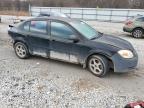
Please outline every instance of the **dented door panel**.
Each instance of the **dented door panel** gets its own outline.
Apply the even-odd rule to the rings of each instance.
[[[55,59],[59,59],[65,61],[69,61],[69,54],[64,53],[56,51],[50,51],[50,57]]]
[[[49,31],[49,25],[48,21],[42,21],[44,20],[38,21],[34,21],[36,20],[30,22],[30,32],[28,36],[28,43],[29,41],[31,51],[33,55],[39,55],[43,57],[49,57],[50,53],[49,46],[50,42],[49,38],[50,40]]]
[[[29,40],[28,38],[29,42],[28,40],[30,47],[30,48],[32,52],[33,55],[39,55],[45,57],[49,57],[49,39],[42,38],[40,37],[36,37],[36,33],[35,35],[33,35],[32,34],[28,36]]]
[[[79,57],[74,54],[76,53],[71,53],[73,49],[74,45],[73,47],[74,43],[73,40],[70,40],[70,36],[73,35],[75,35],[75,31],[72,28],[72,27],[65,23],[60,21],[52,21],[51,24],[51,34],[50,49],[50,57],[52,58],[59,59],[65,61],[76,63],[78,63],[78,61],[79,61],[77,57]]]
[[[56,39],[52,38],[52,40],[50,42],[50,58],[58,59],[66,61],[68,61],[69,63],[70,59],[70,51],[72,47],[72,43],[71,42],[67,42],[65,39],[65,42],[63,38],[63,40],[58,39],[54,38]]]
[[[91,49],[91,48],[85,45],[83,41],[81,41],[77,43],[73,43],[72,48],[70,51],[70,56],[71,56],[70,60],[73,61],[74,61],[78,63],[83,64],[85,63],[85,59],[89,53],[89,52]]]

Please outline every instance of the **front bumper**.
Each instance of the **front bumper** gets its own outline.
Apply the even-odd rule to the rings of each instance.
[[[114,72],[115,72],[119,73],[117,72],[122,73],[133,71],[136,69],[138,61],[138,57],[135,51],[134,57],[130,59],[123,58],[118,54],[113,55],[112,58],[113,63],[114,67]]]
[[[131,33],[133,29],[134,28],[129,28],[124,26],[123,29],[124,33],[125,32]]]

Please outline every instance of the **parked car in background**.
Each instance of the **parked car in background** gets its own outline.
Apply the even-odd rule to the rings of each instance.
[[[16,27],[10,26],[11,28],[8,32],[12,39],[15,52],[18,57],[22,59],[29,57],[29,55],[37,55],[48,58],[69,62],[77,64],[81,64],[84,68],[88,67],[91,72],[95,75],[99,77],[103,76],[108,72],[110,68],[114,69],[114,72],[118,72],[122,73],[131,71],[132,70],[137,66],[138,58],[137,54],[135,50],[131,44],[127,41],[117,37],[104,34],[97,31],[86,23],[82,21],[74,19],[69,18],[55,17],[39,17],[35,18],[19,23]]]
[[[144,101],[136,101],[138,102],[133,102],[126,105],[124,108],[144,108]]]
[[[42,12],[37,16],[40,17],[58,17],[71,18],[65,14],[60,12],[49,11],[47,12]]]
[[[141,38],[144,37],[144,16],[139,16],[141,15],[134,17],[130,19],[125,22],[125,26],[123,27],[123,31],[126,32],[131,33],[133,37],[137,38]]]

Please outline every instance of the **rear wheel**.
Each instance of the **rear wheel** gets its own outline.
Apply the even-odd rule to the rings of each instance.
[[[27,46],[23,43],[21,42],[17,42],[14,46],[15,52],[18,57],[22,59],[28,58],[29,54]]]
[[[90,58],[88,61],[88,67],[91,72],[95,75],[99,77],[102,77],[106,75],[106,74],[109,70],[108,60],[104,57],[102,56],[96,55],[94,55],[91,57]]]
[[[144,34],[143,29],[139,28],[137,28],[132,31],[132,36],[136,38],[140,38],[143,37],[143,32]]]

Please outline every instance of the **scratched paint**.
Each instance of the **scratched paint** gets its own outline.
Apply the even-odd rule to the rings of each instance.
[[[56,51],[50,51],[50,58],[53,58],[62,60],[69,61],[69,55],[64,53],[54,52]]]
[[[35,55],[38,55],[43,57],[47,57],[47,54],[45,52],[39,51],[33,51],[34,56]]]
[[[70,62],[78,63],[78,58],[74,55],[70,55]]]

